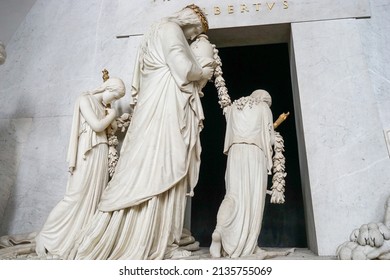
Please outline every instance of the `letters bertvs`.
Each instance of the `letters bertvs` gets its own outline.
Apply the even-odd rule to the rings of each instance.
[[[288,1],[276,1],[272,2],[254,3],[249,4],[245,3],[237,5],[228,5],[223,7],[221,6],[214,6],[213,9],[212,13],[215,15],[231,14],[238,13],[261,12],[259,11],[271,11],[275,8],[276,9],[284,9],[284,10],[289,8],[289,4]],[[209,11],[207,9],[203,9],[206,13],[206,15]]]
[[[206,15],[212,14],[217,16],[220,15],[226,15],[237,13],[248,13],[252,12],[271,11],[274,9],[281,9],[285,10],[289,8],[289,4],[287,0],[282,1],[270,1],[256,2],[248,3],[234,4],[230,4],[222,6],[220,5],[209,8],[202,7],[202,9]],[[165,2],[170,2],[170,0],[159,0]],[[155,3],[158,0],[154,0]]]

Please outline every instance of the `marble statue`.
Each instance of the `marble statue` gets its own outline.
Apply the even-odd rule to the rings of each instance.
[[[0,41],[0,65],[4,64],[4,63],[6,59],[6,53],[4,44]]]
[[[260,233],[267,188],[268,174],[270,174],[273,167],[273,147],[275,140],[273,117],[270,109],[271,103],[271,97],[266,90],[256,90],[249,96],[243,97],[235,101],[231,105],[223,106],[227,123],[224,147],[224,153],[228,155],[227,166],[225,175],[226,189],[226,194],[220,206],[217,216],[217,224],[212,236],[212,243],[210,247],[210,255],[215,258],[223,257],[236,258],[256,254],[261,255],[265,258],[280,255],[285,255],[291,252],[267,252],[259,248],[257,244],[258,237]],[[284,189],[273,188],[271,195],[271,203],[284,203]],[[276,123],[281,123],[282,119],[287,117],[287,114],[282,114]]]
[[[202,68],[191,49],[187,40],[193,41],[199,34],[208,31],[208,21],[200,8],[195,5],[189,5],[175,14],[159,21],[145,34],[138,53],[132,84],[133,99],[136,103],[120,153],[120,157],[113,177],[104,191],[97,211],[88,227],[81,233],[69,259],[160,259],[184,257],[190,255],[188,251],[179,249],[182,232],[187,193],[192,193],[198,179],[201,147],[199,135],[202,129],[204,117],[200,100],[200,81],[211,78],[214,70],[210,67]]]
[[[282,136],[274,130],[288,117],[290,113],[282,113],[274,123],[270,108],[272,101],[268,92],[264,90],[256,90],[250,96],[242,97],[232,103],[223,77],[222,64],[217,49],[214,49],[214,58],[216,66],[214,73],[214,83],[218,93],[219,104],[223,110],[227,122],[224,149],[224,153],[228,155],[227,169],[225,174],[226,194],[220,206],[217,216],[217,224],[212,236],[210,251],[211,256],[215,258],[224,257],[237,258],[256,254],[258,258],[264,259],[289,254],[295,249],[280,251],[267,251],[260,249],[257,245],[257,240],[260,233],[266,194],[271,194],[270,202],[280,204],[284,203],[285,170],[284,143]],[[272,168],[273,174],[271,190],[267,190],[268,175]]]
[[[380,223],[372,222],[367,224],[363,224],[360,228],[354,230],[350,236],[350,241],[345,242],[338,247],[336,252],[338,259],[345,260],[358,260],[377,259],[390,260],[390,196],[387,200],[385,208],[385,215],[384,222],[378,222]]]
[[[111,103],[125,95],[125,86],[121,79],[109,78],[99,88],[81,95],[77,100],[74,109],[70,141],[67,158],[70,174],[64,198],[54,208],[49,215],[43,227],[36,237],[36,253],[40,256],[50,255],[60,258],[67,258],[81,229],[90,221],[97,208],[103,190],[108,182],[108,148],[107,129],[115,122],[116,110],[110,107]]]

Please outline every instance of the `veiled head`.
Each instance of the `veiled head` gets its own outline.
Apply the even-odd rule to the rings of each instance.
[[[205,15],[201,9],[197,5],[192,4],[187,6],[183,9],[177,12],[168,18],[168,20],[175,22],[183,29],[184,34],[187,39],[192,40],[197,36],[202,33],[208,32],[208,24],[207,19]]]
[[[250,96],[254,98],[257,98],[264,102],[266,102],[271,108],[272,103],[272,99],[270,95],[266,90],[259,89],[254,91],[253,91],[251,95]]]
[[[187,6],[183,9],[191,9],[197,16],[200,20],[202,27],[204,33],[206,33],[208,31],[209,27],[207,18],[205,14],[197,5],[193,4]]]

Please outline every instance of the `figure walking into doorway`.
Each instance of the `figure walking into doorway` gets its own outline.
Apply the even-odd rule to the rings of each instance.
[[[235,101],[224,109],[227,124],[224,147],[224,152],[228,157],[225,179],[226,185],[226,194],[220,206],[217,216],[217,224],[212,236],[212,243],[210,247],[210,255],[217,258],[223,256],[234,258],[250,255],[255,253],[264,254],[264,251],[257,246],[257,242],[260,232],[267,190],[268,174],[271,174],[272,164],[273,145],[275,141],[275,136],[273,118],[270,108],[272,100],[268,92],[264,90],[256,90],[249,96],[243,97]],[[284,196],[274,189],[272,193],[271,203],[284,203]],[[288,115],[283,113],[274,124],[280,124]],[[270,255],[286,254],[286,252],[274,252]]]

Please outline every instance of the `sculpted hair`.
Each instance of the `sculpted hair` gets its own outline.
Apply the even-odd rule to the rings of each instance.
[[[167,17],[166,20],[171,21],[176,23],[180,26],[195,25],[199,25],[203,26],[201,20],[194,10],[190,8],[185,8],[182,10],[177,12],[172,15]]]
[[[110,78],[105,82],[104,81],[103,86],[105,86],[107,90],[111,91],[111,92],[115,91],[118,92],[119,96],[122,97],[125,95],[125,86],[122,80],[118,78]]]
[[[108,80],[104,82],[101,86],[91,92],[91,94],[95,94],[100,93],[106,90],[111,91],[109,92],[114,92],[114,91],[118,93],[118,96],[123,97],[125,94],[125,86],[122,80],[118,78],[109,78]]]

